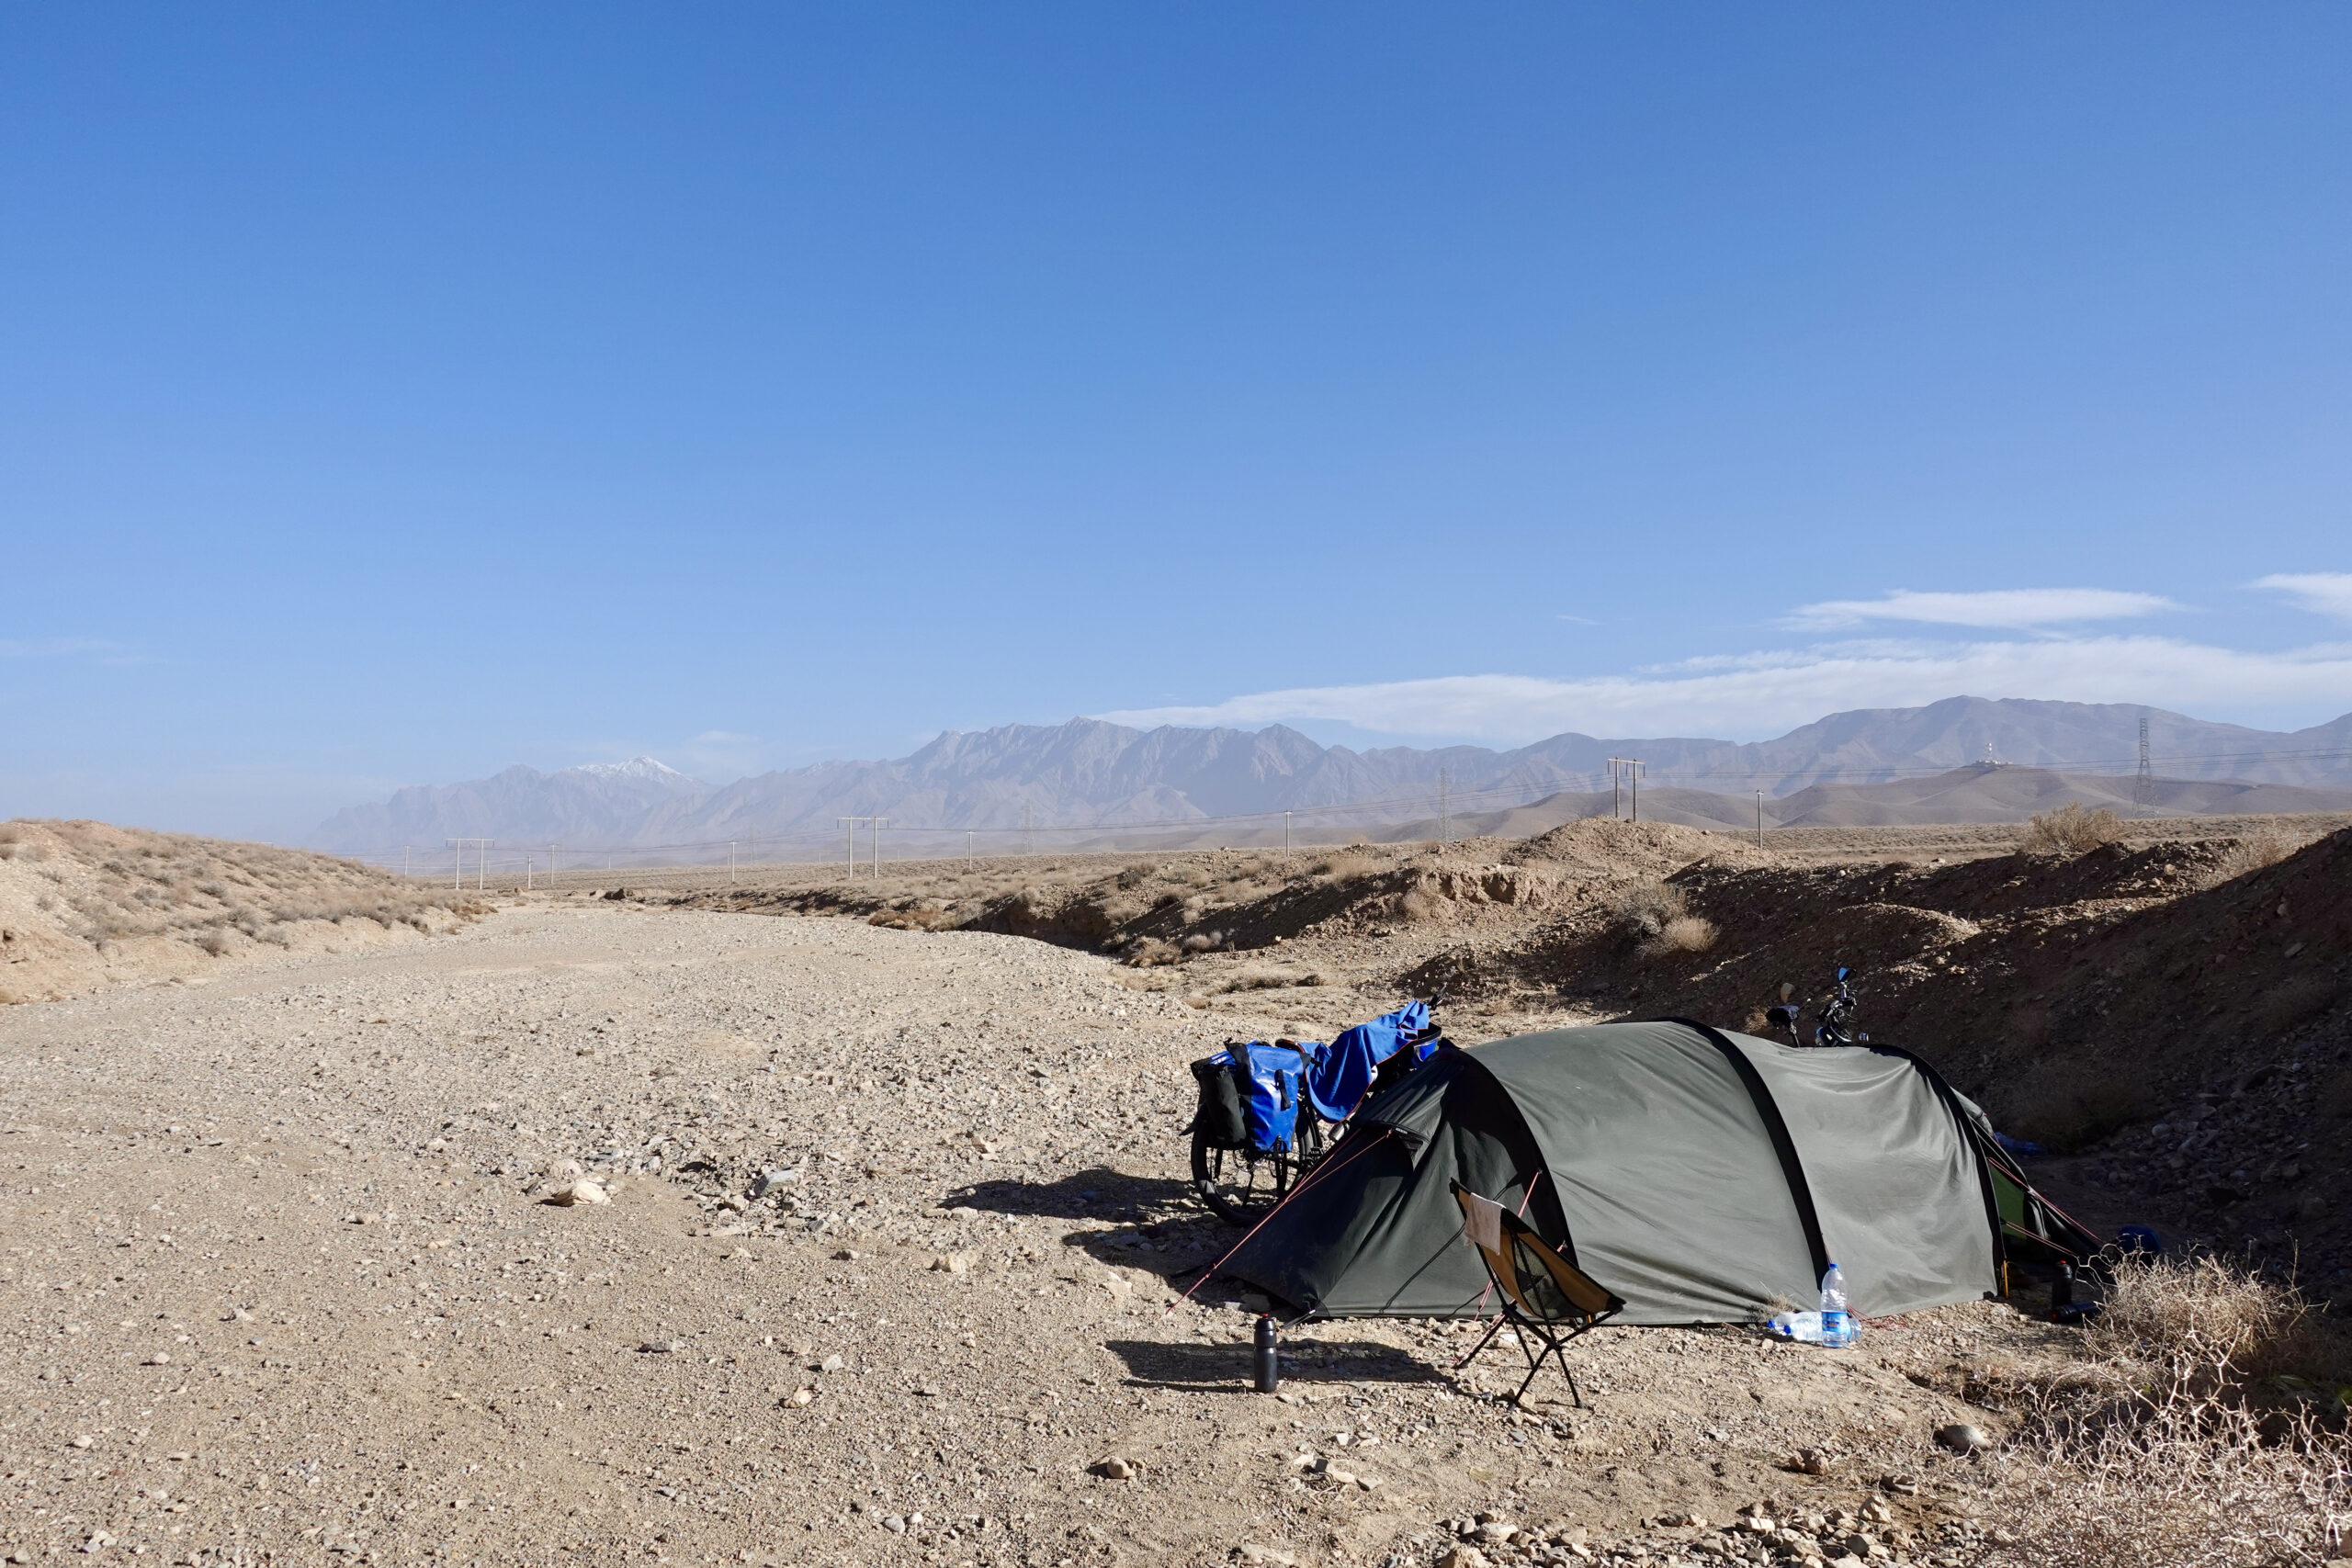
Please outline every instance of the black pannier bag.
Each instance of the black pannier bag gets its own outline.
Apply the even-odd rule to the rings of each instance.
[[[1195,1118],[1188,1132],[1199,1134],[1212,1147],[1246,1148],[1251,1142],[1245,1119],[1237,1067],[1227,1053],[1222,1053],[1190,1064],[1200,1092]]]

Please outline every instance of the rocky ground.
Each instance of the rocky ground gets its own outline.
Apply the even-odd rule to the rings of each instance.
[[[1527,1409],[1508,1405],[1510,1348],[1455,1369],[1465,1337],[1450,1326],[1345,1322],[1295,1335],[1280,1396],[1248,1392],[1250,1314],[1215,1283],[1184,1294],[1231,1236],[1182,1190],[1188,1062],[1232,1032],[1326,1031],[1398,1000],[1381,965],[1309,954],[1322,985],[1224,985],[1266,955],[1215,952],[1167,973],[1008,934],[673,908],[567,896],[516,900],[465,929],[391,948],[277,955],[0,1011],[1,1558],[119,1553],[172,1562],[967,1563],[1395,1563],[1869,1557],[1962,1563],[1996,1547],[1979,1461],[1943,1453],[1930,1435],[1956,1420],[2002,1431],[1983,1391],[2069,1351],[2062,1333],[1992,1303],[1872,1325],[1854,1352],[1774,1345],[1747,1331],[1602,1330],[1578,1352],[1588,1410],[1547,1377]],[[1469,1040],[1581,1016],[1555,1001],[1498,997],[1452,1022]]]

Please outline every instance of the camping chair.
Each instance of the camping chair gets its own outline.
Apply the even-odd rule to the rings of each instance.
[[[1512,1399],[1517,1404],[1534,1381],[1546,1356],[1556,1356],[1577,1408],[1585,1407],[1565,1353],[1569,1342],[1623,1311],[1626,1303],[1577,1269],[1505,1207],[1454,1182],[1451,1189],[1464,1213],[1465,1238],[1478,1251],[1500,1299],[1502,1312],[1479,1342],[1457,1365],[1466,1365],[1509,1324],[1532,1369]],[[1544,1344],[1540,1353],[1530,1346],[1531,1337]]]

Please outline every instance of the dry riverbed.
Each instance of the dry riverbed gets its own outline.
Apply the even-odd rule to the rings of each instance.
[[[514,904],[457,933],[377,951],[307,956],[0,1011],[1,1559],[24,1563],[84,1551],[170,1562],[976,1563],[1571,1562],[1638,1551],[1655,1560],[1865,1554],[1973,1562],[1970,1462],[1939,1454],[1928,1435],[1945,1421],[1999,1422],[1964,1403],[1973,1376],[2051,1354],[2046,1330],[1989,1303],[1877,1325],[1858,1353],[1779,1346],[1735,1330],[1602,1331],[1580,1349],[1586,1411],[1549,1375],[1527,1410],[1494,1399],[1517,1382],[1508,1346],[1456,1372],[1464,1334],[1447,1325],[1342,1322],[1294,1333],[1282,1397],[1247,1392],[1249,1314],[1218,1282],[1181,1295],[1231,1235],[1184,1196],[1185,1063],[1233,1031],[1340,1023],[1396,1000],[1337,985],[1196,1008],[1099,957],[1003,935],[561,901]],[[610,1201],[548,1202],[585,1179]]]

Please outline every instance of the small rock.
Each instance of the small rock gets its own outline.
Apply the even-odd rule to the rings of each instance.
[[[1292,1553],[1272,1547],[1245,1543],[1237,1549],[1236,1556],[1239,1562],[1254,1568],[1295,1568],[1296,1559]]]
[[[1517,1528],[1508,1520],[1498,1518],[1481,1521],[1477,1528],[1477,1537],[1483,1543],[1498,1545],[1508,1543],[1520,1533]]]
[[[681,1351],[684,1348],[684,1341],[675,1339],[662,1340],[649,1340],[642,1342],[639,1348],[641,1353],[651,1354],[670,1354]]]
[[[1900,1474],[1891,1474],[1883,1478],[1881,1484],[1886,1491],[1900,1495],[1917,1495],[1920,1490],[1916,1477]]]
[[[894,1514],[885,1517],[881,1522],[883,1529],[897,1534],[903,1534],[908,1527],[907,1519],[902,1516]]]
[[[1938,1428],[1934,1435],[1939,1445],[1955,1453],[1967,1455],[1987,1447],[1988,1440],[1981,1429],[1972,1425],[1951,1424]]]
[[[934,1258],[930,1267],[932,1270],[961,1275],[970,1271],[971,1258],[967,1253],[952,1253]]]
[[[581,1176],[583,1168],[576,1159],[560,1159],[548,1164],[541,1172],[542,1176],[552,1182],[559,1182]]]
[[[1789,1467],[1801,1473],[1815,1476],[1826,1476],[1830,1472],[1831,1465],[1828,1456],[1816,1447],[1801,1450]]]
[[[820,1373],[832,1373],[844,1370],[847,1364],[845,1358],[839,1352],[825,1357],[816,1369]]]
[[[797,1408],[806,1406],[812,1402],[815,1395],[812,1388],[803,1387],[795,1390],[781,1402],[783,1404]]]
[[[1091,1467],[1093,1473],[1109,1480],[1123,1481],[1133,1479],[1136,1473],[1136,1467],[1124,1457],[1111,1456],[1099,1461]]]
[[[93,1445],[94,1439],[85,1435],[80,1435],[71,1439],[69,1447],[78,1450],[89,1450]]]
[[[1435,1568],[1488,1568],[1488,1560],[1477,1548],[1464,1544],[1452,1547],[1438,1559]]]
[[[147,1358],[145,1364],[153,1366],[164,1366],[170,1363],[171,1359],[168,1353],[157,1351]]]
[[[551,1192],[542,1201],[560,1206],[571,1206],[577,1204],[603,1204],[610,1201],[610,1195],[601,1184],[591,1179],[582,1178],[568,1183]]]
[[[785,1187],[797,1181],[797,1171],[772,1168],[762,1172],[753,1183],[751,1195],[755,1199],[763,1199],[771,1196]]]

